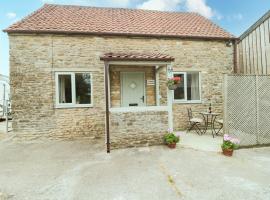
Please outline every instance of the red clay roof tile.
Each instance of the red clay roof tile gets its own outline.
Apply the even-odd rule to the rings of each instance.
[[[174,61],[174,58],[168,55],[157,53],[148,54],[140,53],[132,53],[128,54],[124,53],[107,53],[100,57],[101,60],[112,61],[126,60],[127,61],[138,61],[136,60],[145,61]]]
[[[235,37],[206,18],[196,13],[178,12],[165,12],[134,9],[112,8],[103,8],[79,6],[45,4],[45,5],[32,14],[28,16],[4,30],[9,33],[56,33],[79,34],[116,35],[125,35],[162,37],[186,37],[222,39],[231,39]]]

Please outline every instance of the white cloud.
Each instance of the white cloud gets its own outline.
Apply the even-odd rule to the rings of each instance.
[[[16,13],[12,12],[9,12],[6,14],[7,18],[12,19],[16,18],[17,14],[16,16]]]
[[[208,18],[217,17],[219,20],[223,18],[223,16],[219,14],[215,11],[208,5],[207,6],[206,0],[147,0],[137,6],[137,8],[144,9],[155,10],[166,11],[185,10],[191,12],[196,12]]]
[[[187,11],[194,12],[196,12],[207,18],[211,18],[213,17],[215,13],[211,7],[207,5],[205,0],[186,0],[186,7]]]
[[[215,10],[208,5],[207,4],[207,0],[39,0],[45,3],[53,3],[64,4],[81,5],[107,7],[135,7],[141,9],[153,10],[166,11],[183,11],[196,12],[208,18],[212,18],[214,17],[219,20],[226,18],[224,17]],[[238,16],[234,16],[234,18],[240,19],[241,17],[239,14]]]
[[[239,21],[243,19],[243,15],[240,13],[235,14],[227,15],[226,18],[228,21],[238,20]]]
[[[144,2],[143,3],[138,5],[137,8],[142,9],[152,10],[167,11],[171,11],[176,10],[177,6],[179,6],[181,2],[181,0],[148,0]]]

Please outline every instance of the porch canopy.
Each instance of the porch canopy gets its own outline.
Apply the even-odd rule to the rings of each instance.
[[[106,119],[105,123],[106,127],[106,134],[107,152],[110,152],[110,113],[115,111],[119,112],[142,111],[155,111],[166,110],[168,113],[168,123],[170,128],[172,128],[172,92],[166,89],[162,88],[162,92],[166,94],[166,106],[160,106],[160,101],[161,97],[160,93],[159,74],[160,69],[165,70],[161,72],[166,75],[163,75],[162,84],[166,83],[167,78],[172,76],[172,63],[175,59],[173,57],[165,54],[157,53],[106,53],[100,57],[100,60],[104,61],[105,66],[104,70],[105,86],[106,114]],[[111,68],[115,67],[115,66],[126,69],[133,68],[134,72],[138,72],[142,68],[147,67],[153,69],[154,73],[154,80],[147,80],[147,86],[151,84],[155,89],[155,106],[148,106],[147,100],[144,106],[140,106],[134,107],[130,105],[126,107],[111,108],[112,104],[111,99],[110,72]],[[121,99],[122,102],[122,96]]]
[[[108,61],[159,61],[170,62],[174,61],[174,58],[168,55],[157,53],[148,54],[142,53],[128,53],[130,54],[122,53],[107,53],[100,57],[101,60]]]

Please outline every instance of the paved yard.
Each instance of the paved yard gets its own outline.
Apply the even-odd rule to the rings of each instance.
[[[188,147],[183,140],[183,145],[174,150],[161,146],[115,150],[110,154],[106,154],[101,143],[95,144],[84,141],[49,141],[43,140],[21,143],[9,140],[1,140],[0,145],[0,192],[3,198],[22,200],[26,199],[35,200],[43,199],[54,200],[68,200],[72,199],[77,200],[91,199],[96,200],[129,200],[182,199],[207,200],[238,199],[251,200],[270,199],[270,148],[246,149],[238,150],[232,158],[225,157],[209,148],[204,150]]]

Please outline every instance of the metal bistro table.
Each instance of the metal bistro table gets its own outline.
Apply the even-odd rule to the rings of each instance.
[[[203,116],[205,124],[204,131],[203,129],[202,133],[205,134],[209,126],[210,126],[211,132],[214,139],[214,137],[215,133],[217,136],[217,132],[216,134],[214,125],[216,118],[219,114],[215,113],[203,112],[199,113]]]

